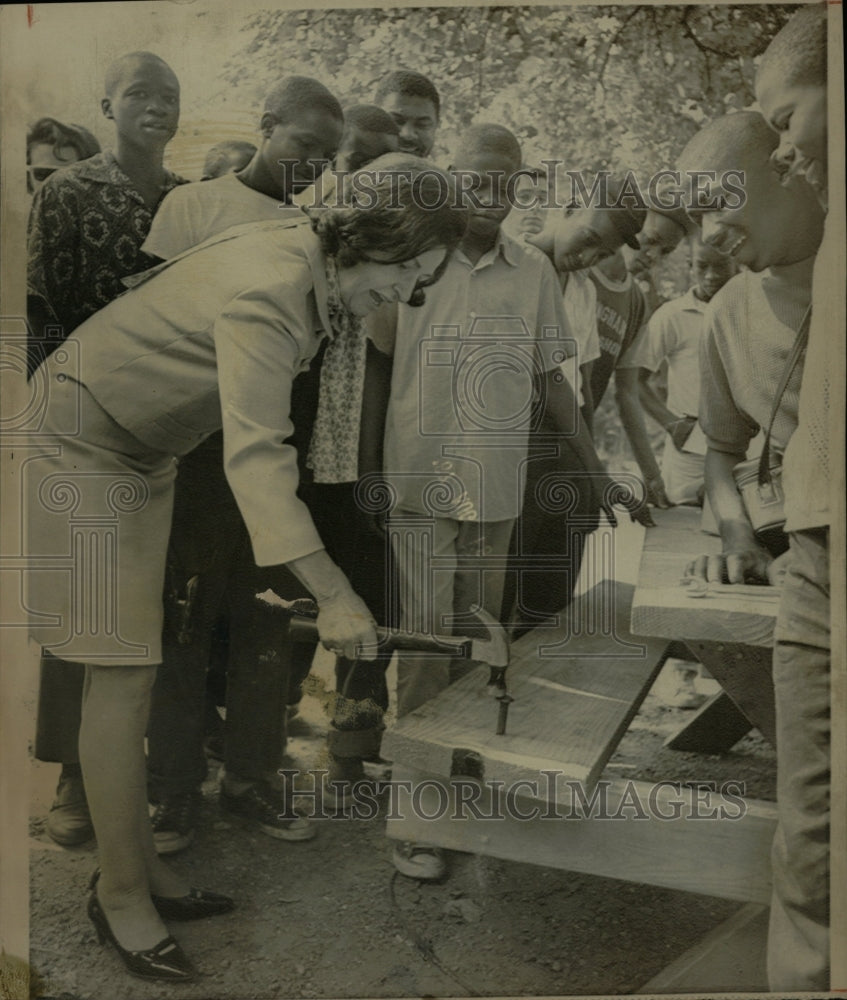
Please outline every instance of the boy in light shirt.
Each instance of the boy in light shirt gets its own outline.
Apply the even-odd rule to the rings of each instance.
[[[836,225],[844,216],[844,172],[829,192],[827,144],[827,8],[823,3],[799,9],[762,56],[756,80],[757,99],[768,122],[781,139],[771,159],[781,176],[802,175],[829,212],[813,275],[813,308],[799,401],[798,426],[785,451],[783,469],[789,550],[775,634],[773,674],[777,714],[777,785],[778,825],[772,853],[773,883],[768,944],[768,981],[773,992],[822,991],[844,987],[844,982],[830,982],[829,839],[831,768],[830,731],[830,528],[833,518],[830,462],[844,461],[843,410],[839,422],[838,445],[830,451],[830,400],[844,374],[845,334],[843,247]],[[836,515],[844,522],[843,494]]]

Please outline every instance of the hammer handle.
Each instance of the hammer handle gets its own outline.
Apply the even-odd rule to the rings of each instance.
[[[439,653],[468,658],[470,657],[472,644],[470,640],[458,639],[447,637],[436,637],[428,634],[393,631],[377,625],[375,631],[380,644],[386,644],[393,648]],[[296,616],[291,619],[289,633],[292,639],[314,639],[319,637],[315,620]]]

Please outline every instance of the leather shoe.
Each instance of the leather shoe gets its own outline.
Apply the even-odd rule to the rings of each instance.
[[[187,921],[207,918],[232,911],[235,906],[234,901],[228,896],[191,887],[186,895],[181,897],[163,897],[155,895],[151,895],[153,903],[162,918],[171,921]]]
[[[48,835],[57,843],[63,846],[77,846],[94,838],[94,831],[89,810],[81,773],[76,765],[63,765],[54,801],[47,817],[46,828]]]
[[[94,926],[98,940],[101,945],[108,941],[113,945],[127,970],[136,977],[149,980],[162,980],[174,982],[193,980],[197,975],[196,970],[174,938],[169,935],[152,948],[136,951],[124,949],[117,940],[97,897],[96,892],[92,892],[88,904],[88,915]]]
[[[235,908],[234,900],[224,895],[191,887],[187,894],[181,897],[163,897],[151,893],[151,899],[159,914],[164,919],[174,921],[187,921],[209,917],[229,912]],[[99,866],[90,877],[89,888],[93,893],[101,874]]]

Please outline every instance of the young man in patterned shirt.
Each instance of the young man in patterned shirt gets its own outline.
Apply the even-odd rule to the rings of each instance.
[[[104,115],[116,124],[115,148],[68,166],[49,177],[34,196],[28,227],[28,315],[30,330],[28,366],[30,373],[86,319],[126,290],[121,279],[148,267],[150,260],[140,249],[162,197],[183,181],[163,167],[164,148],[178,129],[180,90],[176,76],[163,60],[149,52],[132,52],[121,57],[108,68],[101,107]],[[47,655],[42,659],[35,751],[36,759],[63,763],[57,794],[48,816],[47,831],[55,841],[65,846],[80,844],[93,835],[78,759],[78,738],[83,676],[83,667]]]

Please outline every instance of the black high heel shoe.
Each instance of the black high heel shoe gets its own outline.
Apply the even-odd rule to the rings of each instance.
[[[192,887],[187,894],[181,897],[163,897],[151,893],[151,899],[159,914],[163,919],[173,921],[187,921],[206,918],[230,912],[235,908],[235,902],[230,897],[209,891],[200,890]],[[93,891],[100,875],[99,867],[93,874],[88,888]]]
[[[101,945],[108,941],[113,945],[127,970],[136,977],[148,980],[164,980],[174,982],[185,982],[195,979],[197,975],[196,970],[174,938],[169,936],[150,949],[135,951],[124,949],[116,939],[97,897],[96,892],[92,892],[87,907],[88,916],[94,925],[98,940]]]
[[[185,896],[173,898],[151,895],[153,903],[162,918],[166,920],[177,921],[187,921],[207,918],[232,911],[236,904],[230,897],[212,892],[191,888]]]

